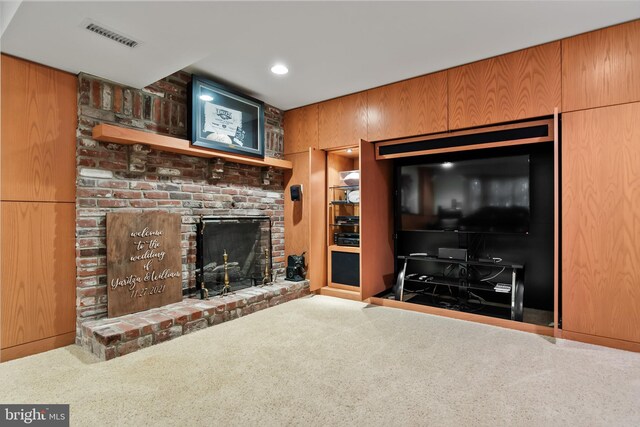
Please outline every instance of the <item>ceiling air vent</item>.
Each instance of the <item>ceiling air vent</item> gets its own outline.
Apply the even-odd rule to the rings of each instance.
[[[112,40],[128,47],[132,48],[136,47],[140,43],[132,39],[123,35],[117,33],[93,22],[88,22],[85,26],[86,29],[104,37],[108,38]]]

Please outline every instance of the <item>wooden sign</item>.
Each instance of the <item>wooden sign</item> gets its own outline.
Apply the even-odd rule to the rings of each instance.
[[[150,211],[142,213],[107,213],[107,273],[108,317],[114,317],[162,306],[182,300],[181,219],[181,215],[158,211]]]

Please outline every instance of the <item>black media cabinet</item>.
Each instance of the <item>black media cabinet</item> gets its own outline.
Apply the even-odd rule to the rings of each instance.
[[[463,310],[472,301],[469,297],[474,296],[474,291],[493,292],[505,294],[509,292],[511,299],[510,314],[509,319],[517,321],[523,321],[524,271],[524,265],[500,261],[496,262],[491,262],[475,260],[456,260],[439,258],[431,256],[414,254],[407,256],[398,256],[398,259],[404,261],[402,269],[399,273],[394,287],[395,299],[399,301],[404,301],[405,293],[405,285],[410,285],[416,292],[429,287],[433,287],[433,297],[438,286],[453,287],[458,288],[458,294],[456,298]],[[506,270],[511,270],[511,283],[496,283],[488,280],[493,274],[486,274],[484,278],[472,279],[470,272],[471,268],[486,268],[495,273],[496,278]],[[431,275],[427,274],[413,273],[409,268],[410,262],[437,263],[444,264],[444,274]],[[457,267],[457,274],[454,278],[446,275],[447,269],[453,270],[453,267]],[[484,300],[476,295],[476,299]]]

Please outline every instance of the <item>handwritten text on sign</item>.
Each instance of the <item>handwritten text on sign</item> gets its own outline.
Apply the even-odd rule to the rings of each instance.
[[[108,213],[107,220],[108,304],[110,317],[157,307],[181,300],[181,261],[180,238],[180,215],[152,211],[141,213]]]

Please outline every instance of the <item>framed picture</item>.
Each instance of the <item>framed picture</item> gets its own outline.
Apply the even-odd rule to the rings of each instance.
[[[192,144],[198,146],[260,158],[264,158],[264,110],[262,102],[253,98],[238,93],[217,83],[193,75],[191,93],[191,124]]]

